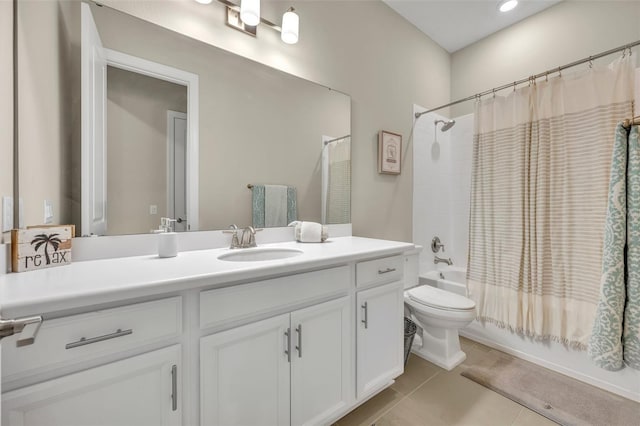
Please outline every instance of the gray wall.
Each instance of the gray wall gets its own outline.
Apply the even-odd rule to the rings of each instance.
[[[455,100],[527,77],[589,56],[640,39],[640,1],[577,1],[565,0],[550,8],[454,53],[451,62],[451,98]],[[451,108],[452,117],[473,112],[473,102],[467,102]],[[587,64],[565,72],[572,72],[588,69]],[[617,56],[610,56],[602,60],[610,62]],[[637,47],[634,54],[640,51]]]
[[[13,38],[12,32],[13,30],[12,20],[13,10],[12,3],[8,1],[2,1],[0,4],[0,93],[4,94],[0,98],[0,202],[3,196],[12,196],[13,190],[13,178],[12,174],[13,170],[12,162],[13,158],[13,99],[12,95],[13,91],[13,83],[12,72],[13,62],[12,58]],[[0,243],[10,241],[10,234],[4,234],[0,233]],[[3,224],[3,215],[0,213],[0,231]],[[1,202],[0,204],[0,212],[2,209]]]
[[[19,169],[20,197],[24,200],[25,226],[42,224],[44,220],[43,200],[49,200],[53,205],[54,223],[71,223],[71,193],[79,188],[80,182],[71,181],[72,169],[79,166],[79,162],[72,162],[71,140],[75,134],[77,141],[80,129],[79,120],[79,39],[80,30],[79,7],[71,1],[18,1],[19,79],[19,145],[20,165]]]

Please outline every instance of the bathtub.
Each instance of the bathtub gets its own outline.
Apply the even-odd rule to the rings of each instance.
[[[469,296],[466,278],[466,269],[458,267],[448,267],[437,270],[434,270],[419,274],[419,284],[421,285],[426,284],[467,297]]]

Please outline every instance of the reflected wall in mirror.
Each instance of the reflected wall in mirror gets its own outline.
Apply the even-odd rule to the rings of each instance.
[[[158,227],[157,217],[186,218],[185,194],[186,190],[185,171],[186,145],[187,91],[185,86],[109,66],[107,70],[107,193],[107,235],[115,235],[147,232]],[[182,231],[186,230],[183,220],[176,229]]]
[[[347,224],[350,220],[350,137],[350,96],[285,73],[111,9],[89,3],[104,48],[196,74],[199,80],[198,98],[199,114],[198,139],[198,230],[225,229],[232,223],[244,226],[252,223],[252,192],[246,184],[288,185],[297,189],[297,219]],[[168,194],[181,192],[167,186],[167,129],[141,112],[156,108],[188,113],[182,104],[164,100],[164,106],[146,107],[136,111],[132,106],[156,91],[149,80],[142,81],[121,70],[109,68],[108,74],[121,74],[119,83],[108,83],[107,130],[107,235],[148,232],[159,224],[161,215],[167,214]],[[71,158],[66,193],[61,202],[66,204],[59,220],[63,222],[73,221],[79,228],[80,200],[77,182],[80,178],[78,136],[63,139]],[[74,25],[65,25],[72,44],[79,42],[79,30],[80,2],[67,2],[61,7]],[[77,75],[75,63],[79,63],[79,48],[75,45],[68,56],[59,55],[51,65],[58,68],[70,66]],[[69,92],[60,94],[72,99],[70,117],[78,116],[78,80],[68,84]],[[29,28],[36,24],[35,10],[22,11],[20,25]],[[20,175],[30,174],[30,162],[21,160]],[[141,142],[141,128],[153,135],[154,141]],[[42,195],[21,188],[23,198],[38,198]],[[79,120],[71,118],[72,135],[79,134]],[[134,123],[126,124],[112,119],[125,116]],[[140,99],[124,101],[123,95],[133,96],[136,92]],[[130,89],[123,85],[134,81],[136,86]],[[34,43],[24,43],[23,48],[29,49]],[[340,140],[325,144],[328,139]]]

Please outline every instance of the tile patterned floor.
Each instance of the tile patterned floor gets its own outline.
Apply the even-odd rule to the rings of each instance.
[[[460,372],[476,359],[491,349],[473,341],[461,338],[461,345],[467,356],[467,360],[455,369],[449,372],[412,354],[403,374],[394,384],[338,421],[334,426],[429,426],[433,425],[496,426],[540,426],[555,425],[555,423],[536,413],[460,375]]]

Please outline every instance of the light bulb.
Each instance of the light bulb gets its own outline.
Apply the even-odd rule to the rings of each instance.
[[[260,0],[241,0],[240,16],[243,23],[249,26],[257,26],[260,22]]]
[[[499,9],[501,12],[505,12],[509,11],[513,9],[518,5],[518,1],[516,0],[504,0],[506,1],[502,1],[499,5]]]
[[[282,24],[281,37],[282,41],[288,44],[294,44],[298,42],[299,34],[299,16],[295,12],[293,6],[289,10],[284,13],[282,20]]]
[[[201,4],[209,4],[214,0],[194,0],[197,2]]]

